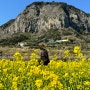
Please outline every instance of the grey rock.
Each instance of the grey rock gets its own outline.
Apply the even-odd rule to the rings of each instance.
[[[3,33],[8,33],[13,34],[19,32],[28,32],[41,34],[43,31],[47,31],[47,30],[52,28],[53,29],[57,28],[61,30],[62,29],[66,28],[70,28],[70,27],[76,30],[76,31],[83,30],[87,30],[85,31],[90,32],[90,15],[70,5],[68,5],[65,3],[49,2],[35,2],[27,6],[25,10],[18,15],[16,19],[14,19],[7,23],[1,26],[1,27],[3,31]]]

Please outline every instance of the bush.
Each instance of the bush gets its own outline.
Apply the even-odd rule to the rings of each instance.
[[[22,34],[19,36],[17,36],[10,38],[0,40],[0,45],[14,45],[18,43],[19,42],[24,41],[28,39],[28,37],[27,37]]]

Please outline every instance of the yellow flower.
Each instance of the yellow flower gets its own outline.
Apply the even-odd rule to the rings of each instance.
[[[13,87],[14,86],[17,86],[17,82],[12,82]]]
[[[12,82],[12,86],[14,89],[17,88],[17,82],[13,81],[15,82]]]
[[[82,85],[77,85],[77,89],[79,90],[82,89]]]
[[[9,69],[6,68],[2,70],[4,71],[2,72],[7,73],[7,70]]]
[[[31,76],[32,74],[32,72],[28,72],[27,75],[27,76]]]
[[[58,85],[59,90],[64,90],[63,84],[62,83],[58,81],[57,83]]]
[[[50,71],[42,70],[43,71],[39,73],[43,75],[43,80],[48,80],[49,78]]]
[[[57,82],[58,81],[54,80],[52,81],[51,81],[49,85],[51,86],[49,87],[56,87],[57,83]]]
[[[90,58],[86,59],[89,61],[90,61]]]
[[[57,81],[58,79],[58,75],[51,73],[50,72],[49,78],[50,78]]]
[[[82,58],[82,61],[86,61],[86,58]]]
[[[78,53],[78,56],[81,57],[84,55],[82,53]]]
[[[79,74],[82,75],[85,73],[82,71],[80,71]]]
[[[41,68],[36,67],[34,70],[34,74],[37,75],[39,75],[41,70],[39,69]]]
[[[78,53],[80,53],[80,47],[79,46],[75,46],[74,49],[74,51],[73,52],[77,54]]]
[[[13,82],[16,82],[18,79],[19,78],[15,76],[13,79]]]
[[[23,58],[21,54],[22,53],[16,52],[14,55],[15,59],[18,61],[23,60]]]
[[[45,85],[45,87],[41,90],[50,90],[50,87]]]
[[[40,56],[35,53],[32,53],[30,57],[31,60],[36,60],[40,58]]]
[[[36,49],[35,48],[34,53],[36,53],[40,50]]]
[[[71,84],[73,83],[73,79],[71,78],[69,81],[70,85]]]
[[[58,58],[59,57],[55,54],[52,59],[52,60],[56,61]]]
[[[36,84],[37,88],[39,88],[43,85],[43,81],[40,79],[39,79],[35,81],[35,86]]]
[[[62,67],[63,65],[62,61],[60,61],[56,63],[56,67],[57,69]]]
[[[84,81],[84,85],[86,86],[90,86],[90,82],[88,81]]]
[[[22,55],[18,52],[17,52],[13,55],[16,56],[20,56]]]
[[[70,55],[70,51],[69,50],[65,50],[64,52],[65,56],[69,56]]]
[[[18,70],[18,72],[23,72],[24,70],[25,69],[20,67]]]
[[[0,89],[4,89],[2,88],[4,87],[2,83],[0,83]]]
[[[69,74],[67,73],[65,73],[64,77],[69,77]]]
[[[14,89],[15,90],[19,90],[16,86]]]

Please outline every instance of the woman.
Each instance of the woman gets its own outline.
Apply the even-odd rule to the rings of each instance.
[[[50,62],[49,60],[48,51],[44,48],[40,47],[41,52],[40,59],[41,61],[42,59],[43,64],[46,65]]]

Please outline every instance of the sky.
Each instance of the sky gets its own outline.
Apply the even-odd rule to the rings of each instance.
[[[52,2],[52,1],[59,2],[64,2],[77,8],[85,12],[85,13],[89,13],[90,15],[90,0],[0,0],[0,26],[5,23],[12,19],[15,19],[26,7],[28,5],[32,3],[37,1]]]

